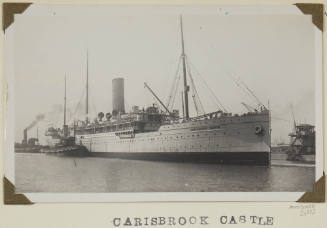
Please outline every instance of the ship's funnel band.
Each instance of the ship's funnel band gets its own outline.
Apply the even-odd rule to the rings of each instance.
[[[125,113],[124,100],[124,79],[122,78],[116,78],[112,80],[112,110],[113,116],[114,114],[115,113]]]

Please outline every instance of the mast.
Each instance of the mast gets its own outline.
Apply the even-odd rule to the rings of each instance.
[[[182,111],[183,115],[183,119],[185,115],[184,107],[184,103],[183,92],[181,92],[182,108],[183,113]]]
[[[64,89],[65,87],[64,92],[64,125],[66,125],[66,75],[65,73],[65,77],[64,86],[65,84]]]
[[[187,85],[186,70],[186,64],[185,55],[184,44],[183,31],[183,27],[182,16],[180,16],[180,20],[181,36],[182,53],[181,57],[182,56],[183,71],[184,87],[184,92],[185,110],[185,119],[187,120],[189,119],[189,115],[188,98],[188,94],[189,86]]]
[[[66,123],[66,73],[65,75],[65,80],[63,81],[65,81],[64,85],[65,83],[64,90],[65,90],[64,93],[64,118],[63,131],[63,135],[65,139],[68,135],[68,125]]]
[[[73,127],[73,129],[74,139],[76,135],[76,121],[74,118]]]
[[[87,51],[87,59],[86,74],[86,123],[88,123],[88,112],[89,112],[88,108],[89,104],[88,103],[88,95],[89,97],[88,91],[89,93],[88,89],[89,85],[88,84],[89,77],[88,79],[89,75],[88,77],[89,72],[88,65],[88,49]]]

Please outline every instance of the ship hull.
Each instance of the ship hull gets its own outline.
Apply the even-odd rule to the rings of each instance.
[[[131,134],[127,131],[123,132],[106,132],[80,135],[76,135],[76,144],[85,146],[91,155],[97,155],[116,158],[169,161],[184,162],[204,162],[209,163],[242,164],[269,165],[270,161],[270,121],[268,111],[263,113],[240,116],[236,116],[174,124],[161,126],[159,130],[155,132],[151,132]]]
[[[93,152],[89,155],[100,157],[105,157],[122,159],[141,160],[157,161],[172,162],[178,162],[201,163],[226,164],[245,165],[251,165],[268,166],[270,163],[270,152],[207,152],[175,152],[166,153],[162,152],[144,153],[131,153],[109,152]]]

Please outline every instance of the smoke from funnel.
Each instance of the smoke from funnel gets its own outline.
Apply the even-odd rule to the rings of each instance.
[[[35,121],[34,119],[32,123],[30,123],[30,125],[25,129],[29,130],[34,127],[37,123],[45,118],[45,115],[43,114],[39,114],[37,115]]]

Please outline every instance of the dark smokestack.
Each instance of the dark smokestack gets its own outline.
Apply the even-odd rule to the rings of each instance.
[[[112,96],[113,114],[116,113],[125,113],[124,100],[124,79],[122,78],[116,78],[112,80]]]
[[[27,144],[27,128],[25,128],[23,132],[23,139],[22,144]]]
[[[68,125],[63,125],[63,129],[64,137],[66,138],[67,137],[69,132],[68,131]]]

